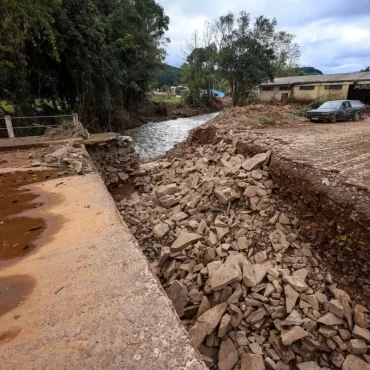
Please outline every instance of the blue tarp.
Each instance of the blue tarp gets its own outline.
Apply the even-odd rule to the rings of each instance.
[[[221,98],[225,97],[225,93],[221,91],[217,90],[212,90],[212,93],[216,95]]]

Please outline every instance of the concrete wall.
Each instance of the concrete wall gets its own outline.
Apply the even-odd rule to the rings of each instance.
[[[266,102],[276,101],[280,102],[282,97],[282,94],[287,93],[289,98],[291,97],[292,91],[290,90],[279,90],[279,86],[275,86],[273,91],[264,91],[261,87],[260,90],[260,100]]]
[[[291,97],[297,100],[304,100],[311,101],[316,99],[321,98],[328,100],[341,100],[347,99],[350,85],[353,85],[353,82],[333,82],[331,83],[325,82],[323,83],[301,84],[294,86],[291,91],[280,91],[278,86],[274,86],[274,91],[264,91],[262,87],[260,89],[260,100],[264,102],[277,101],[281,101],[281,93],[289,93],[289,97]],[[326,90],[325,87],[327,85],[342,85],[342,90]],[[307,86],[310,85],[314,85],[316,89],[312,90],[300,90],[300,86]],[[361,81],[361,84],[370,84],[370,81]]]
[[[300,86],[306,86],[304,85],[300,85],[294,86],[293,91],[293,97],[298,100],[306,100],[311,101],[320,98],[336,100],[347,99],[349,88],[350,83],[322,83],[318,84],[311,84],[315,86],[315,90],[300,90]],[[342,90],[326,90],[324,87],[328,85],[342,85]]]

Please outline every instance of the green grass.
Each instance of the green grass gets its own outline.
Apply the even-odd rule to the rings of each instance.
[[[164,103],[168,104],[175,103],[183,101],[183,99],[182,97],[170,96],[165,96],[155,95],[151,97],[151,99],[152,101],[158,103]]]
[[[275,118],[269,116],[261,115],[260,116],[254,117],[253,116],[253,120],[257,123],[266,124],[270,124],[275,122]]]

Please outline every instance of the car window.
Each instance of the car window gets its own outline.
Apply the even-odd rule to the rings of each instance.
[[[320,109],[337,109],[341,107],[342,103],[337,101],[330,101],[322,104],[319,108]]]
[[[343,105],[344,109],[346,109],[350,107],[350,103],[347,101],[348,102],[344,102]]]

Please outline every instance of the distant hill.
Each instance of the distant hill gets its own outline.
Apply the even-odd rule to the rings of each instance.
[[[165,85],[168,86],[176,86],[181,84],[181,71],[179,68],[171,66],[167,64],[163,63],[161,68],[156,77],[156,88],[159,88]]]
[[[306,75],[323,75],[323,74],[320,70],[316,69],[313,67],[301,67],[296,69],[298,73],[299,72],[303,72]]]

